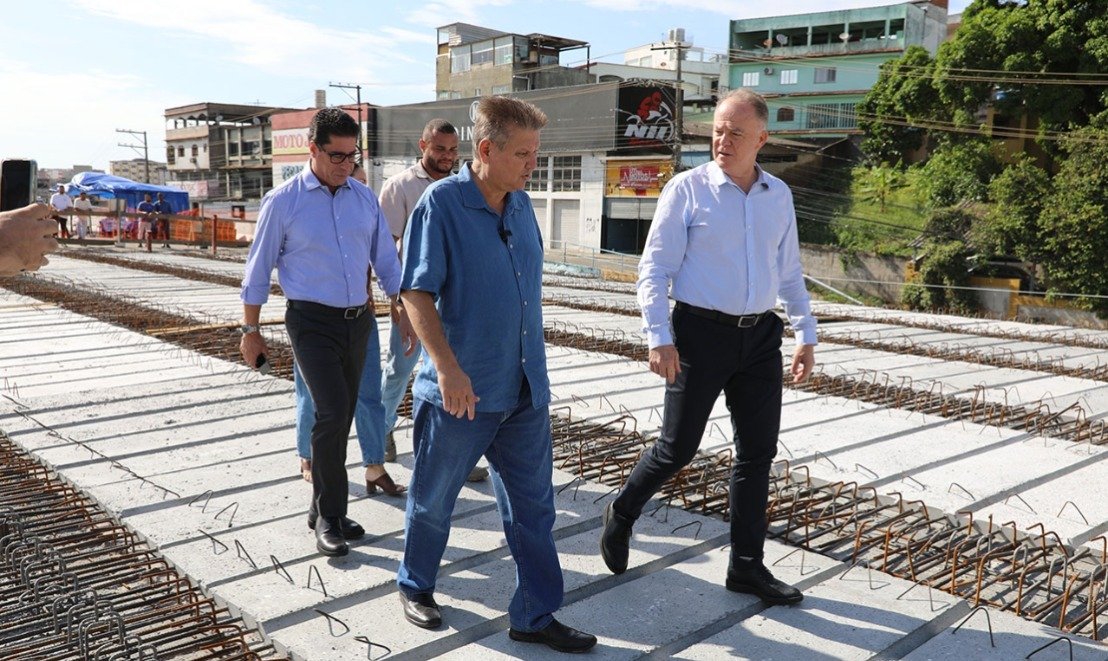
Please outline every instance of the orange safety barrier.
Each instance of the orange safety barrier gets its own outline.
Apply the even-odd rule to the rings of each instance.
[[[175,241],[199,243],[208,243],[211,239],[211,219],[195,220],[175,220],[170,220],[170,228],[171,240]],[[235,225],[233,221],[215,217],[217,233],[216,239],[220,242],[233,242],[237,240]]]

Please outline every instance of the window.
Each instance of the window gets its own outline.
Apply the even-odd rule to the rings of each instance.
[[[581,156],[554,156],[552,160],[552,190],[556,192],[581,190]]]
[[[510,37],[503,37],[495,40],[494,45],[494,61],[496,65],[512,64],[513,48],[513,39]]]
[[[183,146],[178,146],[177,149],[177,156],[183,158],[185,155],[185,150]]]
[[[494,95],[499,95],[508,94],[511,90],[510,85],[498,85],[491,88],[491,93]]]
[[[832,83],[836,81],[836,68],[816,68],[814,71],[814,83]]]
[[[807,118],[807,128],[814,129],[827,129],[856,128],[855,103],[832,104],[814,104],[808,107]]]
[[[525,189],[528,191],[541,192],[546,192],[548,188],[549,178],[549,157],[545,156],[541,156],[537,158],[537,165],[526,185]]]
[[[170,145],[167,149],[167,163],[172,166],[175,162],[175,149]]]
[[[754,87],[758,86],[760,76],[759,72],[743,72],[742,85],[744,87]]]
[[[471,66],[471,47],[466,45],[450,49],[451,73],[460,73],[470,70]]]
[[[197,145],[193,144],[191,147],[191,156],[195,158],[199,155],[199,150]]]
[[[482,89],[480,88],[474,88],[474,91],[473,96],[478,97],[482,95]]]
[[[793,122],[795,119],[795,110],[792,108],[778,108],[776,115],[776,122],[782,123]]]
[[[645,56],[640,58],[637,64],[641,67],[652,67],[652,56]]]
[[[487,41],[473,45],[471,60],[471,66],[477,66],[483,64],[492,63],[494,58],[493,51],[493,41]]]
[[[782,70],[780,73],[780,84],[784,85],[797,84],[798,78],[798,70],[794,69],[790,70]]]
[[[228,156],[238,156],[239,152],[239,144],[233,141],[228,143],[227,144],[228,152]]]

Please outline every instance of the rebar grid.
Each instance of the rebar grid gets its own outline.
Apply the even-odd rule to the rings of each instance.
[[[113,519],[96,503],[64,481],[0,432],[0,658],[42,661],[156,659],[258,660],[276,658],[271,644],[239,618],[207,596],[131,530]]]
[[[844,482],[829,483],[812,478],[806,466],[793,467],[784,459],[773,466],[768,511],[769,535],[803,548],[911,581],[931,590],[935,589],[972,601],[974,605],[988,605],[1100,641],[1108,624],[1108,596],[1106,589],[1108,550],[1097,555],[1086,546],[1076,550],[1064,546],[1056,533],[1042,529],[1018,530],[1013,521],[1002,525],[975,523],[971,514],[948,515],[926,507],[921,501],[905,501],[901,495],[881,496],[872,488]],[[569,406],[551,412],[556,467],[619,489],[653,439],[635,429],[633,416],[623,415],[611,422],[599,423],[572,418]],[[660,489],[660,504],[651,514],[656,516],[670,506],[727,520],[729,515],[729,483],[733,462],[731,450],[718,453],[701,453]]]

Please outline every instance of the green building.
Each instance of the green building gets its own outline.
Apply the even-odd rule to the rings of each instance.
[[[934,0],[875,7],[730,21],[729,41],[730,55],[726,79],[730,88],[747,87],[766,97],[770,112],[769,127],[770,134],[802,136],[813,138],[839,138],[858,133],[855,107],[876,82],[882,62],[899,57],[910,45],[923,45],[933,56],[947,34],[947,0]]]

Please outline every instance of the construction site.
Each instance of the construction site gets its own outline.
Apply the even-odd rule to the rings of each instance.
[[[557,543],[566,584],[560,620],[598,636],[595,659],[976,659],[1108,660],[1108,331],[938,315],[815,301],[812,307],[820,323],[816,373],[804,384],[786,382],[777,460],[771,474],[766,566],[805,593],[801,605],[781,608],[723,588],[729,554],[728,485],[734,447],[728,409],[720,397],[696,459],[665,486],[635,525],[628,572],[612,576],[598,554],[601,514],[661,425],[663,381],[650,372],[633,283],[572,276],[553,264],[544,278],[543,312],[552,395]],[[276,282],[261,316],[273,370],[266,376],[244,366],[238,352],[244,251],[222,250],[219,257],[178,249],[151,253],[115,246],[65,246],[41,272],[0,280],[0,659],[558,659],[555,651],[509,640],[506,611],[516,577],[489,482],[466,484],[458,501],[436,591],[446,626],[433,632],[405,622],[395,582],[404,536],[404,499],[367,495],[355,452],[349,452],[350,515],[368,530],[344,558],[319,556],[305,519],[311,491],[296,466],[291,352],[281,317],[285,301]],[[412,469],[410,422],[403,417],[396,438],[400,457],[388,470],[406,484]],[[387,337],[390,323],[382,295],[378,309],[378,332]]]

